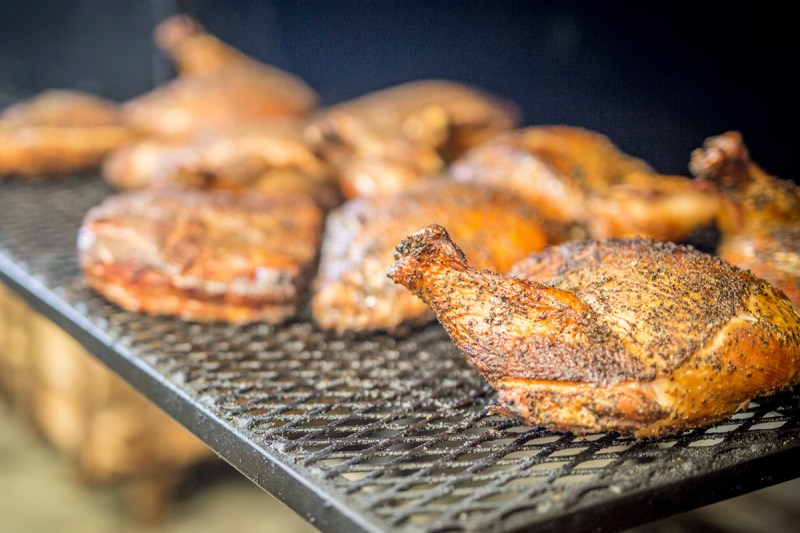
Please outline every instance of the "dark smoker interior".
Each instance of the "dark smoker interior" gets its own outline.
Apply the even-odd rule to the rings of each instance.
[[[795,180],[793,155],[799,139],[795,124],[798,118],[797,40],[789,14],[774,6],[733,6],[728,3],[632,3],[493,1],[387,1],[305,2],[240,0],[216,2],[198,0],[113,3],[96,0],[5,2],[0,6],[0,85],[5,93],[29,93],[53,86],[86,89],[121,100],[140,94],[171,75],[169,66],[151,44],[153,23],[175,10],[195,15],[214,34],[259,59],[298,74],[320,93],[323,104],[330,104],[386,86],[418,78],[444,78],[477,85],[512,99],[523,108],[525,124],[562,123],[587,127],[605,133],[624,150],[648,161],[661,173],[686,174],[689,154],[708,137],[733,128],[741,132],[755,161],[772,174]]]

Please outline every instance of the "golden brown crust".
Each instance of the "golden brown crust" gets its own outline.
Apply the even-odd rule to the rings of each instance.
[[[669,416],[669,410],[659,403],[654,390],[641,382],[629,381],[601,386],[592,383],[537,380],[503,379],[495,384],[498,395],[498,404],[492,409],[496,413],[561,432],[594,433],[611,430],[643,436],[642,429],[657,423]]]
[[[506,276],[472,268],[442,227],[428,227],[405,239],[397,249],[397,261],[388,274],[430,304],[453,341],[498,392],[498,412],[559,431],[587,432],[619,431],[647,437],[703,426],[729,415],[750,399],[795,386],[800,380],[800,314],[782,292],[748,272],[689,247],[641,239],[573,242],[550,248],[516,264]]]
[[[584,228],[593,238],[628,237],[644,236],[660,240],[683,240],[696,228],[710,224],[716,212],[716,197],[709,188],[700,186],[684,176],[667,176],[656,173],[646,162],[620,151],[606,136],[583,128],[561,125],[527,127],[502,133],[473,148],[451,165],[448,173],[458,181],[485,183],[508,189],[535,205],[548,217]]]
[[[509,271],[510,276],[535,280],[572,293],[592,306],[601,321],[606,322],[625,343],[631,355],[641,362],[644,372],[635,378],[651,380],[668,369],[677,367],[709,341],[712,336],[738,312],[747,287],[754,283],[754,278],[745,272],[732,269],[719,259],[673,243],[645,243],[639,240],[613,240],[600,242],[588,241],[569,243],[549,249],[518,262]],[[703,317],[703,328],[697,327],[697,316]]]
[[[270,197],[259,195],[242,195],[218,191],[173,190],[169,191],[144,190],[119,193],[88,212],[79,233],[78,246],[80,262],[90,285],[112,301],[129,310],[154,314],[174,315],[186,320],[232,322],[281,321],[291,317],[296,311],[306,287],[316,258],[322,222],[322,211],[307,197],[285,195]]]
[[[556,238],[547,225],[526,203],[504,192],[442,180],[437,182],[420,183],[405,192],[352,200],[333,210],[327,218],[319,268],[312,300],[312,316],[321,327],[341,331],[401,330],[406,326],[429,322],[434,316],[420,300],[386,278],[386,270],[392,264],[394,247],[401,238],[422,225],[437,221],[450,224],[463,243],[470,260],[482,267],[504,270],[531,251],[539,249]]]
[[[739,132],[729,131],[705,140],[703,147],[693,152],[689,168],[699,180],[716,186],[721,198],[721,208],[716,219],[722,235],[716,254],[733,264],[749,270],[784,291],[796,305],[800,306],[800,188],[795,183],[770,175],[753,162]]]
[[[449,173],[458,181],[487,183],[509,189],[541,208],[547,216],[569,223],[582,222],[587,198],[595,192],[604,191],[610,186],[623,182],[626,174],[651,172],[651,168],[643,161],[621,153],[606,136],[582,128],[558,125],[528,127],[502,133],[475,147],[453,163]]]
[[[351,198],[399,191],[418,181],[438,177],[448,163],[467,149],[499,132],[518,125],[519,113],[514,105],[496,96],[466,85],[440,80],[417,80],[382,89],[336,105],[320,112],[307,128],[306,137],[309,143],[337,172],[339,183],[347,198]]]

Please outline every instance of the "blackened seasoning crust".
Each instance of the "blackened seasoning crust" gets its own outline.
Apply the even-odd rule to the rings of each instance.
[[[498,392],[498,412],[559,431],[585,432],[622,431],[643,438],[707,425],[729,415],[753,398],[793,386],[800,381],[800,314],[782,292],[744,270],[689,247],[643,239],[574,242],[545,250],[514,265],[507,276],[470,267],[443,227],[430,226],[405,239],[397,249],[396,262],[388,275],[430,304],[453,341]]]

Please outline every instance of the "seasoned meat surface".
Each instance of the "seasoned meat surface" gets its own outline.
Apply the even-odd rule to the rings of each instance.
[[[783,180],[769,174],[753,162],[739,132],[730,131],[706,140],[703,147],[694,150],[689,168],[699,180],[711,182],[718,190],[723,201],[717,219],[722,239],[717,250],[718,255],[733,264],[749,270],[783,290],[800,307],[800,186],[788,180]]]
[[[280,323],[295,314],[312,273],[322,228],[322,213],[316,204],[305,196],[277,195],[273,196],[236,194],[228,192],[180,189],[167,191],[148,190],[123,192],[110,197],[87,213],[79,233],[78,248],[80,263],[90,286],[125,309],[152,314],[173,315],[189,321],[213,321],[239,323],[259,321]]]
[[[432,313],[422,301],[386,277],[386,270],[392,264],[394,248],[401,238],[422,225],[436,222],[449,225],[464,244],[464,249],[472,262],[481,267],[504,271],[522,257],[561,237],[556,228],[552,228],[525,202],[505,192],[464,184],[442,180],[418,184],[404,192],[351,200],[333,210],[327,217],[319,267],[312,299],[312,316],[321,327],[332,330],[361,332],[379,330],[399,332],[410,326],[426,323],[433,319]]]
[[[133,138],[132,132],[122,125],[118,104],[109,100],[82,92],[54,89],[45,91],[5,109],[0,114],[0,176],[57,177],[70,174],[83,173],[97,169],[106,154]]]
[[[398,191],[417,181],[438,178],[447,164],[467,149],[499,132],[515,127],[519,121],[519,112],[514,104],[488,92],[469,86],[450,81],[427,79],[404,83],[369,93],[320,111],[308,127],[306,134],[308,142],[336,170],[340,185],[346,197],[351,198]]]
[[[471,363],[498,392],[498,412],[558,431],[586,432],[617,431],[641,437],[651,437],[707,425],[732,414],[751,399],[794,386],[800,379],[800,314],[783,293],[762,280],[715,257],[686,246],[641,239],[572,242],[548,248],[515,264],[506,276],[472,267],[444,228],[435,225],[424,228],[401,242],[389,276],[429,304],[450,336]]]
[[[660,240],[682,240],[697,228],[710,224],[716,212],[716,197],[711,190],[684,176],[670,176],[658,174],[644,161],[622,152],[604,135],[583,128],[561,125],[527,127],[498,134],[468,151],[450,166],[448,174],[457,181],[484,183],[505,188],[528,200],[550,217],[583,229],[586,234],[595,238],[646,236]]]

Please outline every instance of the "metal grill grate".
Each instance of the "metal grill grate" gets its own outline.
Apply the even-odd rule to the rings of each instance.
[[[616,530],[796,477],[800,439],[800,396],[796,391],[753,403],[748,410],[706,430],[691,431],[674,438],[641,442],[607,433],[580,437],[550,433],[487,414],[494,394],[435,324],[404,338],[337,336],[319,331],[305,318],[282,327],[203,325],[127,313],[92,293],[82,281],[75,257],[75,235],[85,211],[113,191],[96,177],[55,182],[8,182],[0,184],[0,277],[82,342],[104,362],[195,433],[231,464],[324,530],[419,531],[506,531],[531,528],[544,531]]]

